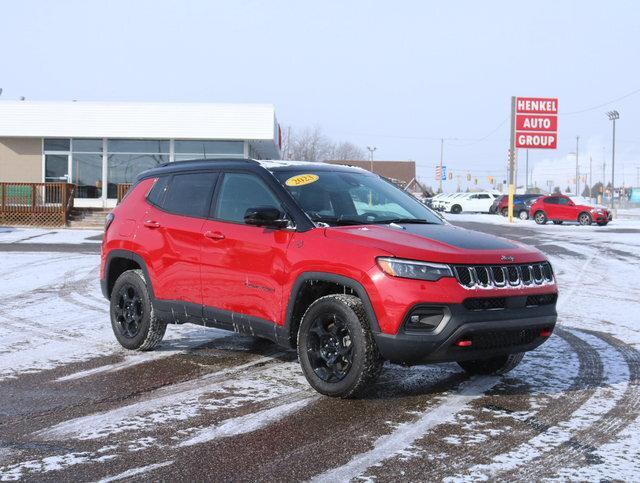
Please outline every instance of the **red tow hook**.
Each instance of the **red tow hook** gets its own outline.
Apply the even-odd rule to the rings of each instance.
[[[540,337],[548,337],[552,335],[552,330],[547,328],[540,330]]]
[[[472,346],[472,341],[470,340],[464,339],[456,342],[455,345],[459,347],[468,347]]]

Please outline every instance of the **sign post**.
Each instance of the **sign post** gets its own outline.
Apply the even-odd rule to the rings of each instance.
[[[509,161],[508,198],[508,216],[509,222],[513,222],[513,197],[516,189],[515,182],[516,149],[520,148],[531,149],[557,149],[558,98],[511,97],[511,119]]]

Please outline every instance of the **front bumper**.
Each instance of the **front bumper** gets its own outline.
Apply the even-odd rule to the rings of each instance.
[[[461,304],[446,305],[434,304],[439,307],[446,307],[447,316],[439,328],[432,332],[407,331],[404,324],[397,334],[374,333],[378,348],[383,358],[392,362],[412,364],[435,362],[445,362],[480,359],[533,350],[545,341],[549,336],[544,333],[554,329],[557,317],[555,304],[530,307],[525,306],[525,297],[516,297],[507,309],[496,310],[469,310]],[[460,340],[471,341],[471,346],[461,347],[455,344]],[[420,306],[429,306],[432,304],[420,304]]]

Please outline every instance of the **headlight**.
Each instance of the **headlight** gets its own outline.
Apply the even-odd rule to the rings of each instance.
[[[592,209],[592,213],[593,212],[597,214],[604,214],[604,210],[603,209],[595,208],[597,209]]]
[[[396,277],[431,281],[436,281],[443,277],[453,277],[453,274],[449,266],[440,264],[392,258],[382,257],[377,259],[377,263],[383,271],[389,275]]]

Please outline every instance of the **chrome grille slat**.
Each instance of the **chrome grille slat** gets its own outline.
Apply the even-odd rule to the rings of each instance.
[[[537,286],[554,283],[554,279],[552,269],[548,262],[540,262],[542,263],[524,264],[488,265],[456,265],[452,267],[455,277],[460,284],[467,288],[502,288],[522,286]]]

